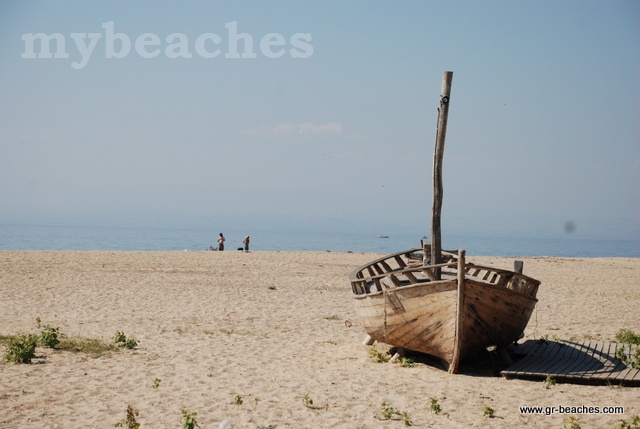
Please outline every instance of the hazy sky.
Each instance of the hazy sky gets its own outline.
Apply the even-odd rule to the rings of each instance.
[[[49,223],[195,225],[246,222],[254,226],[312,224],[380,230],[380,226],[427,233],[430,227],[432,161],[442,72],[454,71],[444,163],[444,232],[533,236],[566,235],[565,226],[571,222],[574,237],[640,238],[640,1],[340,1],[72,2],[0,2],[0,223]]]

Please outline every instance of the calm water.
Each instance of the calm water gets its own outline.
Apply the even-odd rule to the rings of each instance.
[[[204,250],[215,244],[218,231],[207,229],[150,228],[46,226],[0,225],[0,250]],[[492,256],[551,256],[574,257],[640,257],[640,240],[595,240],[572,238],[537,238],[459,237],[443,235],[443,247],[447,249],[465,249],[469,255]],[[417,234],[389,234],[389,238],[379,238],[376,233],[363,233],[251,231],[251,250],[340,251],[390,253],[418,246],[421,236]],[[227,239],[225,248],[230,251],[242,246],[242,238],[249,232],[228,230],[222,231]]]

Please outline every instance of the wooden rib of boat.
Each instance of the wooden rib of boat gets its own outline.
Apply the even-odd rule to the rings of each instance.
[[[535,307],[539,281],[519,273],[465,262],[464,250],[457,253],[442,251],[442,264],[430,264],[430,253],[427,247],[395,253],[373,261],[354,270],[349,276],[358,315],[368,335],[374,340],[406,349],[421,352],[438,357],[445,363],[450,373],[457,373],[460,363],[466,358],[483,351],[489,346],[505,346],[518,340],[525,328]]]

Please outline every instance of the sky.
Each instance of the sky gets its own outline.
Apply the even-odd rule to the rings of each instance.
[[[0,224],[48,224],[190,226],[244,224],[258,227],[430,232],[432,197],[432,164],[443,71],[453,72],[444,161],[443,234],[640,239],[640,1],[337,1],[142,1],[78,2],[2,1],[0,9]]]

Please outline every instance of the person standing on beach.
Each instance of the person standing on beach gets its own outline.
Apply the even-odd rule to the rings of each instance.
[[[222,233],[220,233],[217,242],[218,240],[218,249],[219,251],[223,251],[224,250],[224,246],[225,238]]]
[[[249,251],[250,237],[248,234],[243,240],[244,247],[244,251],[247,252]]]

